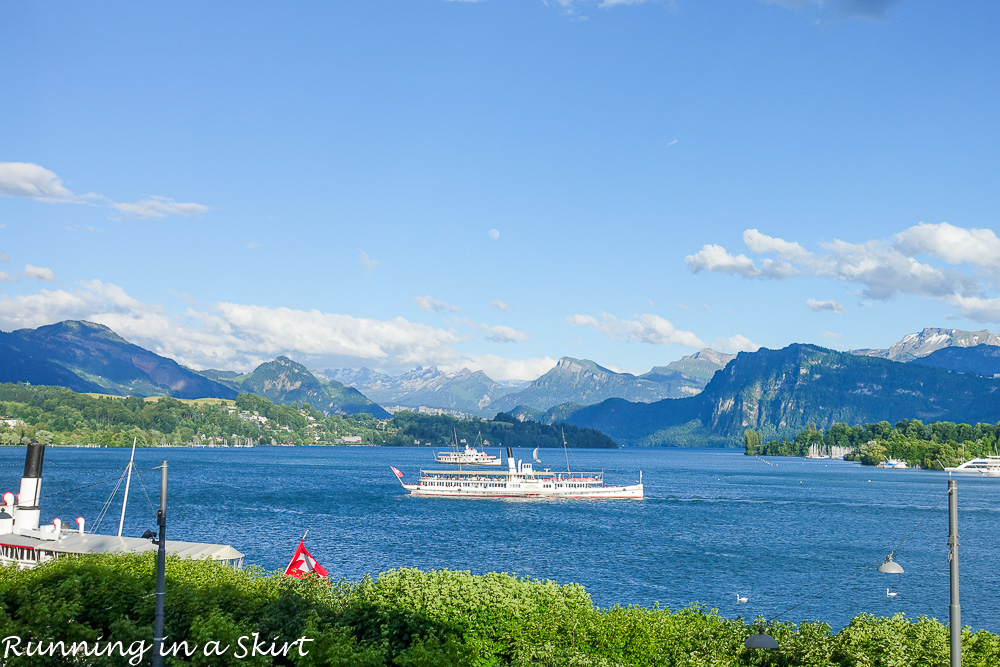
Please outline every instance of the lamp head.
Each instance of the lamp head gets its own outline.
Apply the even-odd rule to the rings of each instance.
[[[894,561],[895,551],[892,551],[885,559],[883,563],[878,566],[877,571],[882,573],[899,574],[903,573],[904,569],[899,564]]]
[[[747,638],[744,643],[745,647],[757,649],[775,649],[779,648],[779,644],[774,638],[763,631],[763,627],[758,629],[757,633]]]

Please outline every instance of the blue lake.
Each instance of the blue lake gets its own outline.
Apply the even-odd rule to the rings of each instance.
[[[282,570],[308,528],[307,548],[334,576],[352,580],[398,567],[506,572],[585,586],[597,606],[628,605],[683,607],[697,601],[727,617],[781,616],[781,621],[822,620],[839,629],[860,612],[948,618],[947,475],[941,472],[877,469],[840,461],[770,458],[770,464],[732,449],[569,450],[573,470],[604,471],[608,483],[634,483],[642,469],[646,498],[640,501],[518,500],[419,498],[407,496],[388,466],[395,465],[412,481],[421,467],[434,468],[430,449],[360,447],[292,448],[259,447],[250,449],[141,449],[136,452],[137,467],[148,471],[133,479],[124,534],[136,536],[155,525],[160,473],[148,470],[165,458],[169,464],[168,539],[228,543],[246,554],[246,563]],[[1000,572],[996,565],[996,541],[1000,532],[1000,480],[958,475],[962,623],[1000,633]],[[57,515],[66,523],[83,514],[91,531],[114,483],[97,484],[127,464],[128,450],[51,448],[46,449],[41,502],[43,522]],[[0,448],[0,491],[16,490],[23,465],[24,447]],[[901,575],[878,574],[873,566],[905,538],[896,558],[906,571]],[[97,532],[116,533],[124,484]],[[562,450],[541,450],[542,467],[565,468]],[[530,460],[530,449],[515,450],[516,457]],[[749,600],[737,605],[737,592]],[[899,594],[888,599],[886,586]]]

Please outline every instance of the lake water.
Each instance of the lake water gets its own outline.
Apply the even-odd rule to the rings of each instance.
[[[781,616],[781,621],[822,620],[839,629],[858,613],[926,615],[947,621],[949,598],[947,550],[947,475],[941,472],[877,469],[839,461],[747,457],[735,449],[569,450],[573,471],[604,471],[608,483],[634,483],[642,469],[646,498],[640,501],[520,500],[422,498],[407,496],[388,466],[400,468],[411,482],[421,467],[434,468],[430,449],[361,447],[291,448],[260,447],[249,449],[140,449],[135,453],[138,469],[150,469],[164,459],[169,462],[168,539],[228,543],[246,554],[246,563],[282,570],[308,528],[307,548],[332,575],[350,580],[400,567],[505,572],[585,586],[597,606],[659,604],[675,609],[697,601],[728,617]],[[1000,633],[1000,572],[995,549],[1000,531],[1000,480],[958,475],[962,623]],[[128,463],[128,450],[51,448],[46,450],[41,503],[43,522],[57,515],[67,523],[82,513],[91,531],[114,484],[97,484]],[[155,525],[160,473],[148,470],[133,481],[124,534],[136,536]],[[0,490],[16,490],[23,467],[24,447],[0,447]],[[883,575],[870,568],[909,534],[896,556],[906,574]],[[97,532],[116,533],[124,484]],[[542,467],[564,468],[563,451],[541,450]],[[530,460],[530,450],[515,450],[515,457]],[[736,604],[737,592],[749,602]],[[888,599],[886,586],[899,594]]]

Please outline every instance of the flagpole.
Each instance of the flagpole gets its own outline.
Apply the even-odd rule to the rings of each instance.
[[[297,548],[288,564],[285,570],[286,574],[294,561],[296,556],[299,553]],[[303,546],[305,537],[308,535],[309,530],[308,528],[300,541],[300,546]]]

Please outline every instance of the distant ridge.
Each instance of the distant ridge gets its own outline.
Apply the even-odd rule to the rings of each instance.
[[[884,358],[904,362],[923,357],[943,348],[952,347],[972,347],[980,345],[1000,346],[1000,337],[988,330],[972,331],[938,328],[926,328],[917,333],[908,334],[887,349],[859,349],[850,351],[854,354]]]
[[[584,405],[595,404],[610,398],[618,398],[638,402],[651,402],[663,399],[697,395],[703,388],[713,372],[725,366],[724,357],[732,355],[721,355],[713,350],[705,350],[663,367],[655,367],[648,373],[640,376],[612,371],[590,360],[562,357],[555,367],[520,391],[506,395],[495,403],[496,407],[506,412],[522,406],[544,411],[565,403]]]
[[[994,377],[1000,374],[1000,347],[990,344],[983,344],[970,347],[950,347],[942,348],[925,356],[912,360],[912,364],[929,366],[946,369],[957,372],[972,373],[986,377]]]
[[[336,369],[324,371],[324,375],[360,391],[366,396],[386,406],[402,406],[415,408],[423,406],[460,411],[479,416],[494,416],[498,411],[493,405],[497,399],[512,391],[511,387],[505,386],[491,379],[482,371],[472,371],[466,368],[454,373],[445,373],[434,367],[418,368],[398,376],[391,376],[368,369]]]

